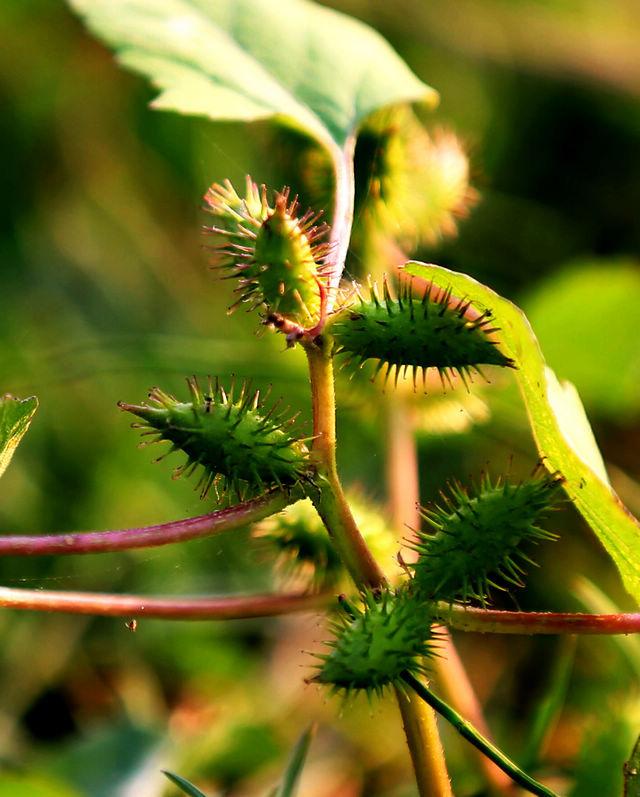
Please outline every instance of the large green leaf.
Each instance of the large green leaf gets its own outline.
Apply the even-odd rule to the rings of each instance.
[[[27,430],[38,405],[38,401],[34,396],[23,400],[17,399],[9,395],[0,397],[0,476],[4,473],[20,441]]]
[[[565,490],[613,559],[630,594],[640,603],[640,525],[622,504],[609,486],[603,463],[578,395],[573,386],[559,383],[552,371],[546,365],[536,338],[525,315],[518,307],[470,277],[435,265],[411,262],[405,266],[406,273],[431,281],[437,286],[450,287],[455,295],[469,299],[480,309],[491,309],[499,331],[500,349],[515,360],[517,366],[516,377],[526,406],[533,435],[543,463],[551,472],[558,471],[566,478]]]
[[[436,102],[437,93],[419,80],[379,34],[360,22],[305,0],[92,0],[68,0],[98,37],[116,50],[121,64],[148,77],[161,90],[152,107],[221,120],[251,120],[278,116],[310,133],[330,148],[342,145],[364,117],[379,107],[394,103],[416,101]]]

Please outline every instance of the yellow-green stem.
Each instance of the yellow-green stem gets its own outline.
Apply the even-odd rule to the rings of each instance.
[[[308,342],[305,347],[309,365],[314,425],[313,454],[321,485],[314,503],[355,583],[361,586],[379,587],[385,584],[384,575],[365,543],[350,510],[339,479],[336,462],[335,398],[331,342],[327,337]],[[451,789],[434,713],[418,700],[411,700],[398,689],[396,693],[401,713],[407,741],[413,764],[420,797],[452,797]]]
[[[326,344],[319,340],[320,345],[311,342],[306,348],[310,372],[314,427],[313,455],[319,478],[319,487],[314,503],[355,583],[375,588],[384,585],[384,575],[369,550],[356,524],[345,496],[338,476],[336,463],[335,400],[332,358]]]

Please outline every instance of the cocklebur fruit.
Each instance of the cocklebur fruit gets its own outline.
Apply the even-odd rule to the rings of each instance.
[[[286,188],[276,194],[273,207],[267,202],[267,193],[264,186],[260,189],[248,179],[245,197],[241,198],[229,183],[212,186],[205,197],[207,208],[217,219],[216,225],[204,229],[217,238],[212,265],[225,269],[227,278],[237,279],[239,298],[235,304],[248,303],[253,308],[263,307],[269,315],[278,316],[305,327],[314,325],[320,317],[324,276],[323,271],[324,260],[328,252],[328,244],[324,241],[328,228],[326,224],[318,224],[318,215],[310,211],[298,218],[298,199],[290,200],[290,191]]]
[[[464,382],[473,370],[481,374],[480,365],[514,366],[513,360],[502,353],[492,334],[498,331],[492,324],[490,311],[474,312],[470,301],[453,299],[450,291],[437,289],[429,285],[420,297],[413,294],[411,280],[403,280],[394,299],[385,278],[383,282],[383,298],[379,297],[375,284],[370,283],[368,298],[359,293],[356,302],[334,314],[330,319],[328,329],[336,342],[335,354],[346,353],[346,363],[356,362],[361,367],[368,359],[377,360],[376,374],[386,368],[385,380],[395,371],[396,383],[401,372],[411,371],[415,387],[418,372],[422,372],[423,384],[427,369],[433,368],[437,370],[444,386],[445,379],[449,381],[452,373],[457,373]]]
[[[236,397],[234,386],[227,392],[218,382],[209,380],[207,393],[202,391],[195,377],[187,380],[192,401],[182,402],[158,388],[153,388],[149,394],[151,404],[135,405],[120,403],[121,408],[141,418],[143,423],[133,425],[153,442],[169,442],[170,448],[166,455],[181,449],[187,456],[187,462],[175,469],[174,476],[190,475],[200,467],[202,471],[197,487],[204,498],[213,486],[218,497],[230,487],[240,497],[262,492],[274,486],[292,487],[309,479],[311,472],[307,448],[303,440],[289,433],[296,418],[290,418],[276,405],[266,412],[260,404],[259,391],[252,392],[247,383],[243,383]]]
[[[402,675],[406,671],[418,674],[425,671],[425,660],[436,654],[437,637],[432,628],[432,616],[428,606],[408,590],[391,591],[385,590],[378,594],[367,590],[362,597],[362,608],[342,613],[332,626],[334,637],[327,645],[332,649],[328,654],[319,654],[320,663],[313,681],[330,685],[333,692],[349,693],[360,691],[380,695],[387,686],[399,683]]]
[[[484,605],[489,599],[492,588],[505,591],[512,587],[524,587],[525,566],[535,564],[525,550],[533,544],[557,539],[556,535],[540,527],[540,520],[560,498],[562,480],[556,475],[545,475],[516,483],[498,481],[493,485],[487,475],[479,488],[471,495],[458,483],[450,485],[450,495],[442,494],[442,504],[420,510],[431,531],[417,531],[417,541],[411,546],[418,554],[418,559],[413,565],[413,589],[425,600],[439,600],[448,602],[476,600]]]

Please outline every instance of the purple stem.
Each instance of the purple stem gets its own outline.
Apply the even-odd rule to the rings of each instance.
[[[231,507],[196,517],[156,525],[120,530],[93,531],[38,535],[0,535],[0,555],[29,556],[56,554],[77,554],[100,553],[159,546],[198,538],[236,529],[265,518],[280,511],[293,501],[290,494],[283,490],[278,490]]]
[[[22,589],[0,587],[0,606],[11,609],[29,610],[132,618],[138,620],[142,617],[181,620],[221,620],[265,617],[301,611],[311,611],[325,607],[333,597],[327,594],[314,594],[302,593],[193,597],[168,597],[128,595],[113,595],[106,593],[74,592]]]

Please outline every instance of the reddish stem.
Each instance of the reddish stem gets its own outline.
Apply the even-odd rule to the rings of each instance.
[[[606,614],[536,612],[520,612],[457,607],[442,607],[441,621],[451,628],[459,630],[483,633],[518,634],[522,635],[541,634],[596,634],[607,635],[640,633],[640,613]]]
[[[142,617],[181,620],[221,620],[264,617],[302,611],[312,611],[326,606],[332,596],[325,594],[296,593],[276,595],[271,594],[206,597],[168,597],[129,595],[113,595],[104,593],[49,591],[0,587],[0,606],[13,609],[123,617],[140,619]]]
[[[77,532],[31,536],[27,535],[12,535],[0,536],[0,555],[33,556],[55,554],[76,554],[99,553],[165,545],[194,539],[236,529],[260,520],[282,510],[293,501],[288,492],[278,490],[234,506],[196,517],[156,525],[120,530]]]

